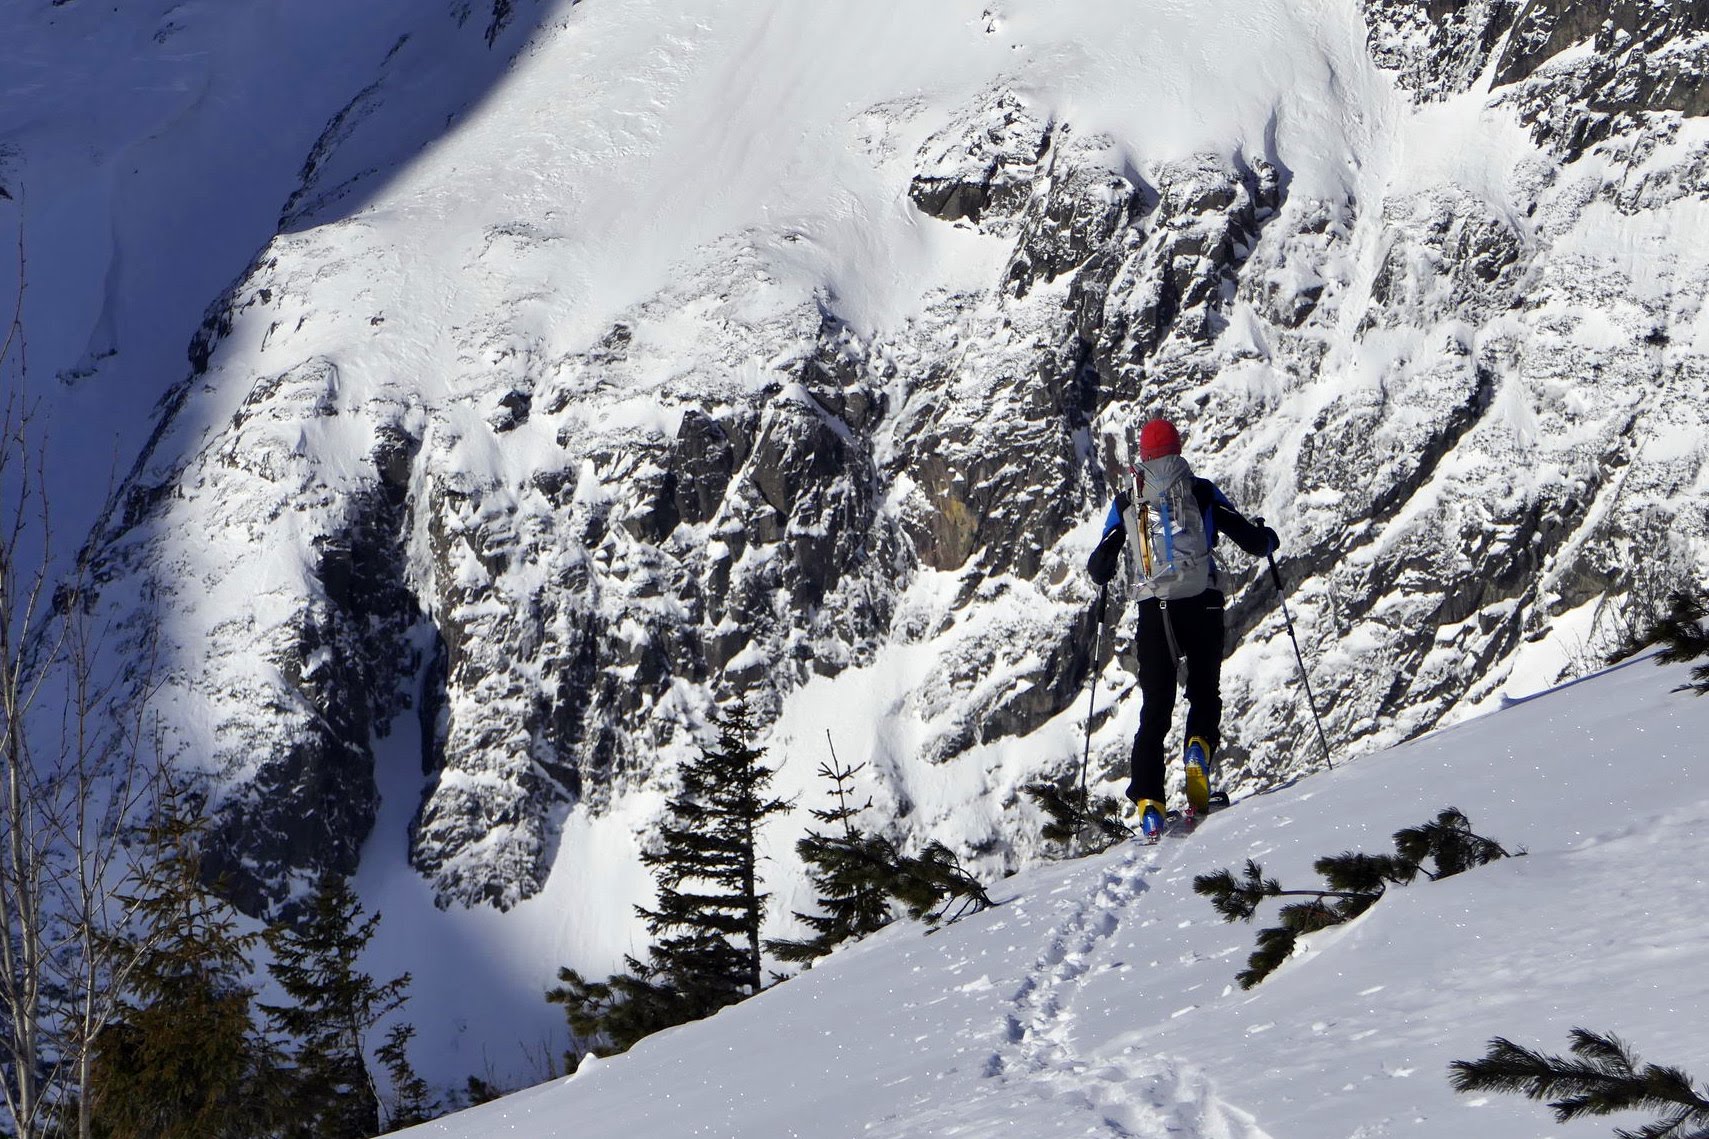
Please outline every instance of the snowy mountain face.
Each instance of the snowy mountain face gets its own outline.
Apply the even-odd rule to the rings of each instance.
[[[600,873],[587,828],[617,818],[630,844],[717,706],[741,698],[772,724],[771,755],[807,808],[826,730],[899,834],[947,837],[991,867],[1013,867],[1037,852],[1021,783],[1077,775],[1089,669],[1098,670],[1091,779],[1122,784],[1138,706],[1123,598],[1099,631],[1082,566],[1146,417],[1174,416],[1196,469],[1282,533],[1281,573],[1330,741],[1345,756],[1400,740],[1585,667],[1643,604],[1708,573],[1709,131],[1702,122],[1709,5],[1175,0],[1132,10],[1087,2],[583,4],[391,12],[333,112],[309,129],[272,238],[211,308],[95,546],[106,605],[145,642],[168,747],[210,778],[228,872],[252,912],[277,903],[320,864],[354,868],[379,812],[379,767],[420,736],[408,857],[440,905],[516,907],[552,876]],[[1223,780],[1238,794],[1321,763],[1268,571],[1231,550]]]

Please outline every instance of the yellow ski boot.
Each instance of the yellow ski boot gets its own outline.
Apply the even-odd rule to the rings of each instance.
[[[1166,810],[1164,804],[1154,799],[1142,799],[1135,802],[1133,814],[1138,824],[1137,831],[1142,841],[1148,844],[1155,844],[1161,839],[1166,825]]]
[[[1184,754],[1185,776],[1185,790],[1188,804],[1187,819],[1189,826],[1209,813],[1211,797],[1210,780],[1210,748],[1203,738],[1195,736],[1189,740]]]

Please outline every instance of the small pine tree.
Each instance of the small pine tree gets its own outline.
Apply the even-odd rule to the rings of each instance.
[[[1326,881],[1324,890],[1284,890],[1276,879],[1264,877],[1262,867],[1250,858],[1240,879],[1227,869],[1194,878],[1194,891],[1207,898],[1227,922],[1251,921],[1264,899],[1299,896],[1308,900],[1281,907],[1277,925],[1259,931],[1256,949],[1236,979],[1245,990],[1261,982],[1292,955],[1301,936],[1353,920],[1379,901],[1390,885],[1409,885],[1421,873],[1433,881],[1510,855],[1500,844],[1472,832],[1464,814],[1449,806],[1434,821],[1394,833],[1395,855],[1372,855],[1350,851],[1317,859],[1313,868]]]
[[[832,783],[835,807],[810,811],[815,820],[842,829],[840,834],[827,835],[811,830],[795,847],[808,869],[808,876],[816,890],[821,914],[794,914],[813,931],[814,936],[799,940],[777,939],[766,942],[766,950],[785,962],[809,964],[845,941],[858,938],[882,928],[893,919],[889,903],[882,888],[880,868],[870,856],[868,836],[856,829],[852,820],[871,803],[854,804],[851,781],[864,765],[848,767],[837,761],[833,745],[831,762],[821,764],[817,773]]]
[[[426,1082],[417,1072],[409,1061],[407,1052],[409,1043],[415,1034],[415,1026],[405,1023],[395,1023],[389,1028],[385,1042],[376,1049],[376,1057],[387,1072],[391,1093],[386,1105],[386,1131],[394,1131],[430,1121],[440,1115],[440,1105]]]
[[[283,1132],[284,1139],[367,1139],[385,1128],[385,1107],[367,1060],[367,1038],[379,1021],[403,1005],[410,979],[409,973],[379,985],[357,965],[381,918],[378,913],[364,919],[363,907],[345,876],[329,871],[322,875],[299,923],[272,925],[264,936],[273,958],[267,969],[290,1004],[260,1005],[272,1029],[290,1041],[292,1119]]]
[[[238,931],[235,913],[202,878],[198,842],[202,826],[184,796],[171,786],[163,787],[154,818],[143,834],[143,854],[162,869],[153,892],[123,899],[141,918],[134,943],[137,965],[128,979],[127,999],[117,1020],[97,1037],[91,1084],[95,1128],[105,1139],[248,1139],[269,1134],[281,1107],[279,1057],[252,1024],[249,954],[257,938]]]
[[[1023,790],[1048,817],[1040,835],[1047,841],[1067,846],[1081,841],[1086,854],[1096,853],[1130,837],[1131,831],[1122,820],[1120,804],[1115,798],[1103,795],[1086,803],[1057,784],[1041,782],[1025,786]]]
[[[1651,627],[1645,639],[1649,643],[1663,646],[1656,660],[1666,663],[1683,663],[1709,656],[1709,605],[1702,594],[1682,590],[1671,595],[1669,611]],[[1694,667],[1691,673],[1692,681],[1677,690],[1692,691],[1699,695],[1709,694],[1709,663]]]
[[[1522,1094],[1533,1100],[1548,1101],[1557,1122],[1566,1122],[1584,1116],[1605,1116],[1618,1111],[1637,1110],[1660,1112],[1663,1117],[1637,1130],[1616,1129],[1617,1139],[1709,1139],[1709,1098],[1695,1089],[1690,1078],[1681,1069],[1642,1064],[1626,1044],[1611,1034],[1599,1035],[1577,1027],[1571,1032],[1573,1059],[1536,1052],[1499,1037],[1490,1041],[1485,1057],[1472,1061],[1455,1061],[1450,1066],[1452,1084],[1457,1092],[1492,1092]]]
[[[682,767],[682,792],[668,803],[669,819],[661,829],[659,846],[642,854],[643,863],[655,869],[658,891],[657,908],[635,907],[653,935],[668,934],[652,947],[653,966],[674,987],[686,992],[701,991],[719,1007],[758,992],[764,983],[760,935],[767,895],[760,890],[757,849],[758,829],[766,819],[789,808],[788,802],[764,796],[775,772],[759,763],[765,753],[748,742],[756,732],[745,708],[739,707],[720,721],[718,745],[701,749],[700,756]]]
[[[477,1075],[471,1075],[467,1078],[463,1097],[467,1106],[474,1106],[495,1101],[507,1093],[496,1083]]]
[[[629,972],[594,983],[569,967],[559,970],[560,985],[547,993],[548,1001],[563,1004],[573,1033],[596,1056],[625,1050],[636,1041],[659,1029],[705,1017],[760,990],[763,980],[760,932],[767,896],[759,887],[757,840],[759,825],[790,805],[763,793],[775,773],[760,763],[764,752],[748,743],[755,731],[745,709],[738,708],[719,722],[719,742],[682,767],[682,791],[667,804],[668,815],[655,848],[642,854],[643,862],[654,868],[659,895],[656,908],[635,907],[653,935],[667,935],[650,946],[646,963],[626,956]],[[572,1068],[580,1061],[574,1052],[565,1059]]]
[[[574,1073],[583,1057],[619,1054],[655,1032],[710,1015],[724,1005],[707,1003],[703,992],[680,989],[658,979],[658,969],[629,955],[624,956],[627,973],[612,975],[602,982],[588,980],[575,970],[564,966],[558,973],[560,984],[546,994],[547,1001],[564,1005],[569,1026],[582,1051],[566,1054],[566,1069]]]

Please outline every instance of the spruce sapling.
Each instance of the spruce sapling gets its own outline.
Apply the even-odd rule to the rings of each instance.
[[[1646,641],[1664,646],[1656,659],[1661,663],[1683,663],[1709,656],[1709,606],[1701,593],[1682,590],[1672,594],[1669,611],[1648,632]],[[1695,667],[1691,672],[1692,682],[1681,686],[1678,691],[1692,691],[1699,695],[1709,694],[1709,663]]]
[[[759,825],[790,805],[764,793],[775,772],[759,763],[764,753],[749,742],[755,731],[746,711],[739,707],[718,721],[719,739],[681,767],[682,791],[669,801],[656,846],[642,853],[642,862],[655,870],[657,908],[635,907],[656,940],[645,962],[626,955],[629,973],[613,975],[603,982],[590,981],[570,967],[559,970],[560,985],[545,994],[548,1001],[564,1005],[570,1028],[591,1055],[619,1053],[650,1033],[709,1015],[758,991],[763,981],[759,931],[768,895],[761,890],[756,843]],[[565,1058],[572,1072],[580,1057],[572,1052]]]
[[[412,1024],[395,1022],[388,1031],[385,1042],[376,1049],[376,1057],[387,1073],[391,1089],[391,1095],[387,1104],[387,1131],[393,1131],[430,1121],[439,1115],[439,1105],[427,1083],[414,1068],[408,1058],[408,1046],[416,1031]]]
[[[271,1134],[288,1115],[281,1055],[252,1023],[251,953],[260,935],[241,931],[238,915],[204,878],[201,851],[206,825],[199,798],[167,783],[161,785],[155,816],[143,833],[138,856],[153,860],[160,871],[145,894],[122,898],[140,914],[136,962],[119,1015],[96,1039],[91,1089],[95,1132],[110,1139],[200,1139]]]
[[[369,1032],[407,1001],[408,972],[381,985],[356,965],[379,924],[380,914],[366,915],[348,878],[331,870],[323,873],[298,922],[272,925],[263,935],[273,957],[267,968],[287,1002],[278,1005],[258,1003],[271,1028],[289,1041],[291,1119],[284,1131],[284,1139],[366,1139],[385,1121],[386,1107],[367,1060]]]
[[[841,834],[826,835],[812,830],[795,845],[818,895],[820,914],[794,914],[815,933],[812,938],[767,940],[764,948],[782,961],[809,964],[845,941],[877,931],[892,920],[891,908],[882,885],[887,870],[881,851],[875,850],[869,837],[854,827],[854,819],[872,803],[855,804],[851,781],[864,765],[848,767],[839,762],[832,744],[830,762],[821,764],[817,774],[831,781],[836,807],[810,810],[815,819],[840,828]]]
[[[789,808],[789,803],[764,794],[775,772],[759,762],[765,753],[750,742],[757,731],[745,709],[738,707],[719,720],[717,744],[702,747],[699,756],[682,764],[682,791],[670,801],[656,847],[642,852],[642,862],[654,869],[658,896],[655,908],[635,907],[653,935],[664,935],[650,949],[652,962],[675,988],[686,992],[705,988],[711,1005],[702,1016],[759,991],[763,984],[760,931],[767,899],[758,877],[757,834],[766,819]]]
[[[1046,815],[1048,820],[1040,833],[1046,841],[1066,845],[1073,844],[1077,838],[1092,837],[1099,841],[1085,844],[1085,854],[1097,853],[1129,837],[1131,832],[1122,820],[1120,804],[1111,796],[1102,796],[1082,806],[1077,797],[1069,794],[1056,784],[1041,782],[1025,786],[1023,790]]]

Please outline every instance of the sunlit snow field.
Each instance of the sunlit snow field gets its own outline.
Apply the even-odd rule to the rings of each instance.
[[[624,1056],[585,1064],[580,1073],[409,1132],[452,1139],[581,1139],[585,1137],[777,1139],[1108,1136],[1304,1139],[1359,1137],[1503,1139],[1608,1135],[1616,1119],[1554,1126],[1545,1109],[1516,1098],[1455,1095],[1445,1079],[1450,1060],[1477,1058],[1493,1035],[1559,1053],[1575,1025],[1620,1034],[1647,1059],[1709,1074],[1709,887],[1701,854],[1709,835],[1709,790],[1703,779],[1709,700],[1672,690],[1688,673],[1644,658],[1410,743],[1239,801],[1186,838],[1045,866],[995,884],[999,906],[931,934],[907,923],[841,950],[811,971],[707,1020],[652,1037]],[[1251,992],[1235,985],[1257,927],[1224,924],[1190,886],[1194,875],[1256,859],[1288,889],[1317,885],[1310,862],[1346,850],[1388,852],[1393,831],[1426,821],[1448,804],[1465,811],[1477,832],[1528,853],[1437,882],[1395,889],[1359,920],[1308,938],[1294,958]]]

